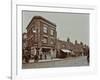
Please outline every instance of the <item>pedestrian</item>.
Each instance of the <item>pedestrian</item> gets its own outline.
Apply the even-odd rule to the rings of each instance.
[[[87,61],[89,65],[89,53],[87,56]]]
[[[35,55],[34,58],[34,62],[38,62],[38,55]]]
[[[25,52],[25,57],[24,55],[25,59],[25,62],[28,63],[29,63],[30,57],[30,55],[27,49]]]
[[[40,54],[40,60],[42,60],[42,54]]]
[[[47,59],[46,53],[45,55],[45,59]]]
[[[88,59],[90,58],[89,53],[89,47],[87,50],[87,61],[89,65],[90,60]]]
[[[25,62],[28,63],[29,63],[29,57],[27,56],[25,56]]]

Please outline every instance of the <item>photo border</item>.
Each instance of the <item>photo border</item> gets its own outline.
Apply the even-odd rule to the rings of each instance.
[[[87,8],[85,7],[72,7],[74,6],[70,7],[72,6],[68,7],[69,6],[65,7],[65,5],[63,8],[62,4],[60,8],[60,3],[58,7],[57,5],[56,7],[51,5],[50,3],[49,6],[41,5],[43,6],[39,5],[36,5],[32,4],[34,5],[24,4],[26,5],[22,4],[12,4],[13,9],[12,10],[12,56],[11,54],[12,58],[12,67],[11,71],[12,79],[15,80],[15,78],[17,79],[18,77],[18,79],[23,77],[27,78],[26,77],[25,73],[24,75],[25,71],[24,73],[20,75],[18,71],[19,71],[18,66],[18,61],[19,63],[18,57],[19,57],[17,53],[18,53],[18,48],[17,50],[18,45],[17,40],[18,40],[18,36],[20,32],[17,28],[19,28],[17,22],[18,24],[17,20],[18,22],[18,15],[20,15],[16,12],[18,12],[18,6],[29,6],[38,7],[42,7],[47,8],[45,7],[54,8],[70,9],[70,8],[74,10],[75,10],[75,9],[79,11],[79,10],[83,10],[84,12],[84,10],[91,15],[91,18],[90,19],[92,24],[90,24],[90,36],[92,35],[93,37],[92,39],[94,40],[91,40],[91,36],[90,39],[90,46],[91,46],[93,47],[89,49],[92,50],[90,49],[95,49],[89,52],[93,52],[94,54],[94,50],[95,52],[96,50],[95,46],[96,48],[95,40],[96,39],[95,35],[96,30],[94,26],[95,26],[96,9],[92,7]],[[93,62],[91,63],[91,62],[89,63],[92,64],[92,67],[91,67],[91,64],[90,66],[90,68],[89,68],[82,66],[86,69],[89,69],[89,71],[85,72],[84,71],[82,72],[81,73],[89,74],[91,73],[95,73],[96,71],[95,66],[96,68],[96,64],[94,64],[96,61],[95,58],[96,60],[96,58],[98,56],[95,56],[93,55],[92,54],[92,58],[94,57],[95,59],[94,58],[93,60],[91,58],[91,55],[90,57],[90,61],[91,59],[92,61]],[[73,68],[76,68],[76,71],[74,72],[68,72],[70,75],[75,74],[76,76],[76,73],[77,69],[79,69],[79,67],[70,67],[72,68],[66,67],[69,69],[74,70]],[[29,77],[33,78],[36,78],[40,76],[34,76],[32,77],[32,75]],[[56,68],[53,68],[51,69],[56,71],[61,68],[54,69]],[[49,71],[46,69],[42,69],[41,71],[45,71],[47,72]],[[37,73],[40,73],[40,70],[41,69],[37,69],[35,70],[39,72]],[[63,71],[65,75],[66,72],[67,71]],[[66,70],[66,68],[63,68],[63,70]],[[52,72],[49,73],[47,74],[49,75],[51,73],[52,74]],[[78,73],[77,74],[78,75],[80,75],[80,73]],[[51,75],[54,77],[56,75]],[[27,75],[28,77],[30,76],[28,75]],[[49,76],[47,76],[47,77],[51,77]],[[95,39],[93,39],[94,37]],[[63,76],[62,74],[61,76]]]

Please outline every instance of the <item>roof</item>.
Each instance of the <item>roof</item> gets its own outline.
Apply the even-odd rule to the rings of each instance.
[[[31,20],[27,27],[25,28],[29,28],[28,27],[34,19],[39,19],[43,20],[56,27],[56,24],[48,20],[41,16],[34,16]]]

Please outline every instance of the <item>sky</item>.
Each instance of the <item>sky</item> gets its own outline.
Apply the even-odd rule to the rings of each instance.
[[[60,38],[58,39],[66,41],[68,37],[69,39],[70,37],[70,41],[72,41],[74,43],[76,39],[79,43],[82,42],[85,44],[89,45],[89,14],[81,13],[71,13],[63,12],[65,13],[55,12],[42,12],[36,11],[38,12],[34,11],[23,11],[22,14],[23,18],[22,16],[22,20],[23,22],[22,23],[23,27],[22,25],[23,32],[27,32],[26,29],[27,25],[28,25],[32,18],[32,17],[37,16],[41,16],[50,21],[56,24],[57,38]]]

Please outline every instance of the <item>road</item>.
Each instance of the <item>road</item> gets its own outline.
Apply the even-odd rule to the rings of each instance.
[[[81,66],[88,66],[87,59],[87,57],[85,56],[80,56],[78,57],[71,57],[59,60],[51,61],[42,62],[36,63],[31,63],[23,64],[22,67],[24,69],[39,68],[45,68],[58,67],[68,67]]]

